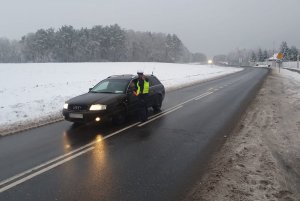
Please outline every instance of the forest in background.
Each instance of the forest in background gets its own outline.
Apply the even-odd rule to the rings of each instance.
[[[87,28],[76,29],[71,26],[63,26],[57,30],[52,28],[46,29],[39,29],[34,33],[30,33],[24,36],[19,40],[11,40],[4,38],[0,38],[0,63],[27,63],[32,62],[36,63],[55,62],[167,62],[171,63],[206,62],[208,58],[202,53],[191,53],[185,46],[176,34],[170,34],[147,32],[139,32],[131,30],[124,30],[118,24],[106,26],[95,26],[89,29]]]

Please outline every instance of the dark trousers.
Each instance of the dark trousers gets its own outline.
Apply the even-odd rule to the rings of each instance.
[[[145,122],[148,118],[148,94],[141,94],[138,96],[139,106],[138,113],[139,119],[140,121]]]

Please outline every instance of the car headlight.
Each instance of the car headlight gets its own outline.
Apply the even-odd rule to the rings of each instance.
[[[95,105],[91,105],[90,109],[91,111],[106,110],[107,105],[106,107],[106,105],[96,104]]]
[[[68,103],[65,103],[63,107],[64,109],[68,109]]]

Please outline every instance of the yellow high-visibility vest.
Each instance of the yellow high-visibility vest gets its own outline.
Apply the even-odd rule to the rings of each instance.
[[[142,93],[143,94],[148,94],[149,93],[149,89],[150,85],[148,81],[144,80],[144,87]],[[140,89],[139,82],[137,82],[137,94],[138,96],[141,92]]]

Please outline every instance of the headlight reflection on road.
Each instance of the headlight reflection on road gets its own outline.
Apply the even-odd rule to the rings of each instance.
[[[91,158],[92,158],[89,168],[90,168],[88,172],[89,172],[89,176],[91,180],[96,177],[101,178],[104,176],[102,175],[108,172],[106,171],[110,172],[110,168],[107,168],[110,166],[109,161],[107,157],[107,145],[105,140],[104,140],[102,135],[98,134],[95,139],[97,143],[95,145],[95,149],[93,150]]]
[[[100,186],[104,186],[108,189],[113,189],[115,185],[116,185],[114,181],[118,181],[118,176],[114,170],[113,159],[109,157],[111,153],[109,152],[107,140],[105,140],[105,135],[100,131],[102,127],[93,126],[79,127],[75,127],[71,126],[70,128],[66,130],[62,137],[63,147],[65,153],[69,153],[69,152],[89,144],[95,148],[88,153],[84,154],[66,165],[63,174],[72,176],[77,177],[79,171],[83,179],[87,182],[96,182]],[[81,166],[78,170],[77,161],[81,161],[80,162],[84,168],[84,171]]]
[[[69,140],[66,132],[64,132],[63,135],[63,139],[62,144],[63,142],[64,153],[68,153],[71,149],[69,148],[71,148],[71,144]]]
[[[107,152],[106,147],[106,141],[104,140],[104,136],[103,134],[99,132],[99,128],[98,127],[94,127],[90,126],[92,127],[71,127],[63,133],[63,139],[62,143],[63,143],[64,152],[67,153],[73,150],[73,147],[79,148],[87,145],[88,144],[92,144],[90,145],[96,148],[91,152],[93,159],[94,165],[101,169],[105,167],[106,165],[106,156]],[[79,147],[77,146],[80,145]]]
[[[102,135],[98,134],[96,138],[96,141],[99,142],[103,140],[103,139]]]

